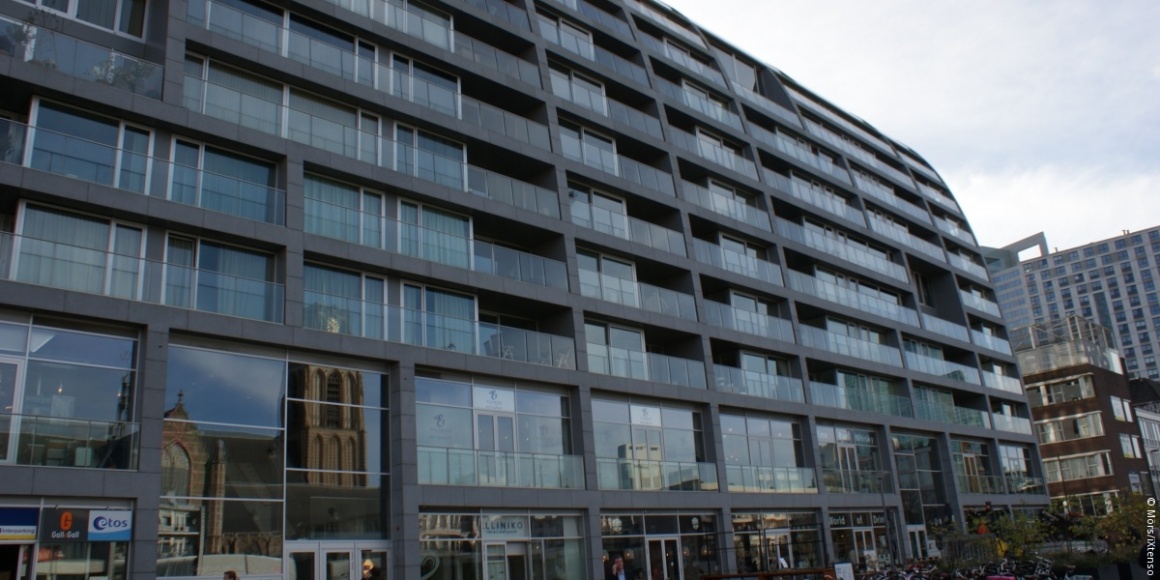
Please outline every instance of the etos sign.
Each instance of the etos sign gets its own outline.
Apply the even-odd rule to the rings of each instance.
[[[81,542],[85,541],[98,542],[127,541],[131,539],[132,527],[132,512],[128,510],[49,509],[43,509],[41,513],[39,539],[43,542]]]

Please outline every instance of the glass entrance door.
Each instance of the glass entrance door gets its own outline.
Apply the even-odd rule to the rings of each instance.
[[[866,568],[870,570],[876,570],[879,568],[878,553],[874,532],[872,528],[854,528],[854,536],[857,553],[860,559],[865,561]]]
[[[17,456],[18,442],[20,430],[20,402],[23,398],[21,392],[23,383],[22,370],[22,361],[14,359],[0,358],[0,463],[10,463],[15,462]]]
[[[923,559],[930,556],[928,549],[925,526],[910,526],[908,530],[911,552],[911,557]]]
[[[32,557],[34,545],[29,544],[9,544],[0,546],[0,578],[12,580],[32,580]]]
[[[649,574],[646,580],[682,580],[681,571],[679,542],[677,538],[659,538],[648,540],[648,564]]]
[[[292,580],[383,580],[387,578],[387,555],[385,542],[287,542],[287,579]]]
[[[788,532],[766,532],[766,545],[767,571],[774,571],[787,569],[791,568],[794,561],[790,540],[790,536]]]

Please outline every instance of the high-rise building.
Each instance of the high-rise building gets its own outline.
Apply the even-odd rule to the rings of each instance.
[[[1031,509],[1048,503],[1028,405],[979,247],[945,182],[917,153],[663,6],[643,0],[292,0],[1,0],[0,41],[0,577],[219,577],[228,569],[255,578],[349,577],[364,569],[393,578],[599,578],[619,558],[634,579],[849,562],[870,566],[934,551],[931,527],[984,507]]]
[[[1000,248],[983,248],[1002,312],[1009,327],[1014,328],[1060,320],[1073,315],[1087,318],[1112,330],[1116,345],[1126,362],[1126,372],[1131,377],[1158,379],[1160,374],[1155,355],[1160,348],[1160,295],[1156,287],[1160,276],[1160,226],[1137,232],[1125,231],[1119,236],[1064,250],[1049,250],[1046,237],[1040,233]],[[1019,255],[1031,251],[1035,256],[1020,260]]]

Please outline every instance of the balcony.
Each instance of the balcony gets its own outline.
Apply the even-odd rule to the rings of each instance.
[[[807,145],[789,136],[771,131],[751,123],[747,126],[751,134],[757,139],[766,145],[774,149],[840,184],[847,186],[851,185],[851,179],[847,169],[836,164],[834,159],[827,156],[820,155]]]
[[[942,336],[958,340],[964,342],[969,342],[969,337],[968,328],[962,325],[954,323],[938,317],[924,313],[921,316],[923,327],[927,330]]]
[[[512,4],[499,0],[464,0],[464,2],[490,15],[503,20],[513,25],[517,28],[524,31],[531,31],[528,15],[526,11]]]
[[[686,257],[685,237],[680,233],[634,217],[612,212],[604,208],[598,207],[583,201],[573,200],[570,213],[574,224],[663,251]]]
[[[697,261],[731,272],[771,284],[784,286],[780,267],[775,264],[699,239],[694,239],[694,248]]]
[[[705,116],[733,129],[739,133],[743,132],[740,115],[728,109],[727,105],[704,96],[660,77],[655,77],[654,82],[659,92],[671,99]]]
[[[972,233],[950,220],[935,216],[934,221],[939,230],[964,243],[969,247],[976,248],[978,245],[976,240]]]
[[[918,186],[918,191],[930,200],[935,202],[944,208],[952,211],[961,216],[962,212],[957,202],[947,193],[935,188],[929,186],[921,182],[916,182]]]
[[[419,484],[546,489],[584,489],[583,456],[554,455],[427,447],[418,447]]]
[[[460,56],[478,64],[492,69],[506,76],[538,88],[543,88],[538,65],[460,33],[454,33],[454,52]],[[349,0],[330,0],[335,4]]]
[[[676,196],[673,175],[622,155],[617,155],[617,165],[619,169],[618,176],[642,187],[671,196]]]
[[[641,13],[648,17],[650,21],[661,26],[666,30],[676,35],[685,41],[704,50],[706,47],[703,41],[697,33],[684,27],[679,25],[668,18],[668,16],[655,10],[653,7],[637,0],[627,0],[626,4]]]
[[[701,207],[768,232],[772,231],[768,212],[760,208],[747,204],[739,198],[727,196],[709,189],[683,180],[681,192],[683,199]]]
[[[572,338],[389,305],[306,290],[304,294],[304,327],[327,332],[369,338],[519,362],[570,369],[575,369],[575,346]]]
[[[749,103],[780,121],[785,122],[796,128],[801,128],[801,121],[797,113],[735,82],[731,82],[730,84],[734,92],[739,95]]]
[[[619,55],[614,53],[603,47],[589,42],[581,43],[559,33],[559,31],[545,26],[541,26],[541,35],[549,42],[586,60],[600,64],[619,75],[631,79],[636,85],[646,87],[650,86],[647,72],[644,68]]]
[[[916,418],[941,423],[949,423],[967,426],[985,428],[991,428],[990,415],[986,412],[975,409],[921,400],[916,400],[914,404]]]
[[[783,467],[736,465],[726,465],[726,471],[728,491],[742,493],[818,493],[816,473],[813,468],[797,467]]]
[[[966,291],[960,290],[960,294],[964,306],[989,314],[996,317],[1001,316],[998,304],[976,294]]]
[[[907,351],[905,353],[906,367],[913,370],[950,379],[977,385],[982,385],[978,368]]]
[[[824,350],[835,354],[854,357],[879,363],[898,367],[902,367],[902,358],[900,349],[883,344],[828,331],[824,329],[806,325],[800,325],[799,329],[802,345]]]
[[[714,366],[715,390],[747,395],[776,400],[803,403],[804,399],[802,380],[797,378],[746,370],[719,364]]]
[[[989,276],[985,267],[977,263],[971,259],[959,254],[947,251],[947,261],[954,267],[962,271],[972,275],[980,279],[989,281]]]
[[[796,242],[821,251],[861,267],[874,271],[902,282],[909,282],[906,268],[887,259],[879,253],[873,252],[864,246],[850,243],[848,238],[833,237],[824,233],[781,218],[775,218],[776,232]]]
[[[558,4],[579,12],[590,20],[595,21],[616,32],[626,39],[632,39],[632,34],[631,29],[626,22],[615,16],[607,12],[584,0],[556,0]]]
[[[1027,435],[1032,435],[1032,424],[1030,419],[1021,417],[1006,415],[998,413],[992,413],[992,422],[994,429],[1002,431]]]
[[[249,128],[286,138],[344,156],[395,170],[404,174],[558,219],[560,215],[557,192],[533,185],[465,163],[462,157],[452,158],[301,111],[190,76],[186,76],[184,103],[188,109]]]
[[[283,324],[284,286],[265,280],[232,275],[206,269],[200,269],[164,263],[164,304],[171,306]],[[146,278],[148,286],[160,283],[161,278],[151,273]],[[152,296],[157,294],[147,286],[145,295]]]
[[[809,109],[867,142],[892,155],[894,154],[894,148],[886,142],[832,111],[826,106],[814,100],[790,86],[785,86],[786,90],[797,103],[806,105]]]
[[[872,230],[925,256],[938,262],[946,262],[944,250],[939,246],[914,235],[904,226],[887,220],[871,213],[868,217],[868,222]]]
[[[702,389],[706,388],[706,380],[704,364],[698,361],[592,343],[588,343],[587,348],[589,372],[640,380],[648,380],[668,384]]]
[[[636,38],[656,53],[664,55],[668,59],[688,71],[692,72],[701,77],[724,89],[727,85],[723,75],[709,64],[693,58],[686,53],[669,47],[666,43],[646,33],[641,33]],[[701,43],[697,45],[704,47]]]
[[[911,156],[904,151],[901,151],[901,157],[903,160],[911,169],[916,171],[937,184],[941,184],[944,183],[934,170],[929,168],[924,164],[911,157]]]
[[[786,178],[763,167],[764,176],[763,181],[770,183],[777,189],[790,193],[793,197],[838,217],[862,227],[867,224],[862,210],[849,204],[844,198],[815,183],[801,179],[796,176]]]
[[[618,490],[657,491],[661,490],[678,491],[718,491],[716,467],[715,463],[664,461],[626,459],[597,458],[597,467],[598,489],[603,490]]]
[[[723,167],[744,175],[754,180],[758,179],[756,166],[754,162],[744,157],[740,150],[735,150],[714,141],[691,134],[670,126],[669,135],[669,141],[684,150]]]
[[[867,471],[824,469],[822,473],[823,486],[825,493],[868,494],[888,494],[893,493],[893,483],[887,472],[877,471]]]
[[[1012,354],[1010,343],[1005,339],[973,329],[971,329],[971,342],[976,345],[998,352],[1009,355]]]
[[[94,44],[27,22],[20,22],[0,17],[0,45],[8,47],[6,53],[17,61],[29,63],[85,81],[101,83],[121,90],[155,99],[161,100],[164,71],[165,67],[118,52],[107,47]]]
[[[918,313],[895,302],[847,287],[813,277],[792,269],[786,271],[786,279],[791,289],[834,303],[857,309],[863,312],[900,322],[917,328],[919,324]]]
[[[1003,476],[983,475],[976,475],[956,474],[955,478],[957,490],[961,494],[980,494],[984,495],[995,494],[1003,494],[1007,493]]]
[[[592,95],[586,98],[578,98],[576,94],[561,97],[582,108],[609,118],[616,124],[625,125],[658,139],[664,139],[659,119],[606,96]]]
[[[1009,474],[1006,477],[1006,481],[1008,493],[1019,494],[1047,495],[1048,492],[1043,478],[1029,477],[1021,475]]]
[[[695,321],[697,317],[693,296],[668,289],[588,270],[580,269],[581,295],[669,316]]]
[[[927,209],[914,204],[898,196],[893,189],[856,171],[854,175],[854,181],[858,189],[878,200],[925,225],[933,225],[932,219]]]
[[[814,381],[810,381],[811,404],[834,408],[853,410],[902,417],[914,417],[913,411],[910,399],[906,397],[886,394],[877,394],[847,387]]]
[[[713,326],[790,343],[794,343],[793,325],[791,321],[768,315],[737,308],[730,305],[712,301],[703,301],[703,305],[707,323]]]
[[[979,373],[981,373],[983,385],[987,387],[1015,394],[1023,394],[1024,390],[1020,378],[1003,375],[989,371],[984,370]]]
[[[139,450],[139,424],[134,422],[111,422],[81,419],[0,413],[0,459],[0,463],[20,465],[127,470],[136,470]],[[10,451],[9,433],[16,438],[14,456],[5,457]]]

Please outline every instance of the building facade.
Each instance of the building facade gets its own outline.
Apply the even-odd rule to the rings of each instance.
[[[984,255],[991,273],[998,301],[1009,327],[1016,328],[1063,319],[1073,315],[1084,317],[1113,330],[1116,345],[1125,360],[1128,377],[1160,379],[1160,368],[1157,364],[1157,353],[1160,349],[1160,295],[1156,284],[1160,277],[1160,226],[1137,232],[1124,232],[1119,236],[1064,250],[1049,250],[1046,238],[1042,232],[999,249],[984,248]],[[1038,249],[1039,256],[1020,261],[1019,253],[1034,248]]]
[[[702,573],[890,561],[933,553],[930,529],[986,505],[1029,508],[1048,505],[1028,404],[980,250],[952,193],[921,156],[661,5],[639,0],[293,0],[0,0],[0,496],[0,574],[15,578],[219,577],[230,568],[249,578],[347,578],[364,570],[392,578],[600,578],[618,557],[637,578],[696,579]]]

